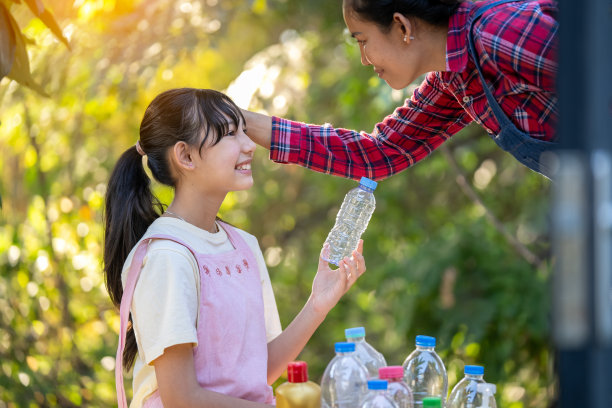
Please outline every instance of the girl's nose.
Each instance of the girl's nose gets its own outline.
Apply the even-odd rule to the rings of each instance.
[[[255,142],[252,141],[247,134],[243,132],[242,149],[246,152],[252,152],[255,150],[256,146]]]

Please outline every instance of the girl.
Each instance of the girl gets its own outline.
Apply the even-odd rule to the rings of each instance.
[[[281,163],[296,163],[319,171],[356,179],[365,176],[376,179],[386,178],[403,170],[427,156],[453,135],[473,121],[481,124],[498,146],[529,168],[550,177],[553,170],[541,159],[542,153],[556,149],[555,128],[558,112],[555,86],[557,37],[556,0],[502,1],[420,0],[343,0],[344,20],[351,35],[359,45],[362,64],[368,66],[393,89],[403,89],[423,74],[428,74],[412,97],[376,126],[372,134],[328,126],[314,126],[249,112],[244,112],[251,135],[258,144],[271,149],[270,158]]]
[[[270,385],[280,376],[289,361],[295,359],[324,317],[365,270],[361,243],[351,258],[344,258],[338,270],[331,270],[325,261],[320,260],[311,295],[302,310],[286,330],[282,331],[267,270],[256,238],[221,221],[216,215],[227,193],[250,188],[253,183],[251,164],[255,145],[246,134],[245,122],[238,107],[225,95],[212,90],[174,89],[158,95],[146,110],[140,129],[140,140],[120,157],[110,178],[106,199],[104,270],[108,290],[114,305],[120,305],[121,329],[116,366],[116,384],[120,408],[126,406],[122,369],[134,366],[132,407],[188,406],[193,407],[260,407],[274,402]],[[152,193],[142,162],[143,154],[155,180],[174,188],[176,195],[166,211]]]

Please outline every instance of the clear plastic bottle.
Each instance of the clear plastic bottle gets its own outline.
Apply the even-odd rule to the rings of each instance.
[[[447,408],[476,408],[475,401],[477,393],[477,385],[480,383],[485,383],[483,378],[484,374],[484,367],[475,365],[466,365],[464,368],[464,378],[459,381],[452,390],[447,402]]]
[[[295,361],[288,364],[287,372],[288,376],[288,381],[280,385],[276,388],[276,408],[320,408],[321,404],[321,389],[319,385],[313,382],[308,380],[308,368],[306,362],[302,361]]]
[[[337,342],[335,346],[336,355],[327,366],[321,381],[321,402],[323,407],[336,408],[354,408],[359,406],[367,390],[367,368],[355,357],[355,343],[345,342]]]
[[[347,339],[347,342],[355,343],[355,353],[357,358],[365,365],[368,372],[368,378],[376,378],[379,373],[379,368],[386,366],[386,362],[384,356],[368,343],[366,342],[365,338],[366,332],[364,327],[356,327],[354,328],[345,329],[345,335]]]
[[[495,398],[494,396],[496,392],[496,385],[489,383],[478,383],[477,386],[477,395],[475,401],[475,408],[497,408]]]
[[[335,225],[331,230],[326,240],[330,245],[330,253],[329,258],[324,260],[336,265],[346,256],[350,256],[353,250],[357,248],[359,240],[366,228],[369,222],[375,208],[375,199],[373,193],[377,186],[376,182],[365,177],[361,177],[359,186],[349,191],[346,195],[336,218]]]
[[[388,396],[387,390],[388,384],[386,380],[375,379],[368,381],[368,391],[362,404],[360,408],[397,408],[397,406],[393,400]]]
[[[435,351],[436,339],[433,337],[420,335],[416,337],[416,349],[406,359],[403,364],[404,372],[404,378],[413,393],[414,401],[414,408],[421,408],[423,405],[423,398],[428,397],[439,397],[443,405],[448,391],[448,381],[445,367],[441,359]]]
[[[404,380],[404,371],[402,366],[389,366],[379,368],[379,378],[388,381],[388,394],[390,398],[394,400],[398,408],[413,408],[413,397],[412,392]]]

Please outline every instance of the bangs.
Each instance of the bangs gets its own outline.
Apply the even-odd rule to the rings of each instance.
[[[223,136],[227,134],[231,125],[238,127],[240,123],[245,121],[241,111],[235,103],[223,93],[212,90],[201,90],[198,93],[198,114],[202,128],[201,130],[204,136],[199,147],[200,151],[209,138],[212,138],[210,146],[217,144]]]

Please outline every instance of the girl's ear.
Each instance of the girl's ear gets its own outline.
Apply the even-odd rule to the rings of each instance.
[[[186,143],[182,141],[176,143],[173,147],[172,152],[173,158],[177,165],[179,169],[189,170],[194,168],[194,164],[191,155],[190,146]]]
[[[414,35],[413,30],[413,26],[409,18],[400,13],[396,12],[393,16],[393,20],[396,27],[400,30],[399,34],[402,36],[402,40],[405,41],[404,38],[408,39],[412,39]]]

